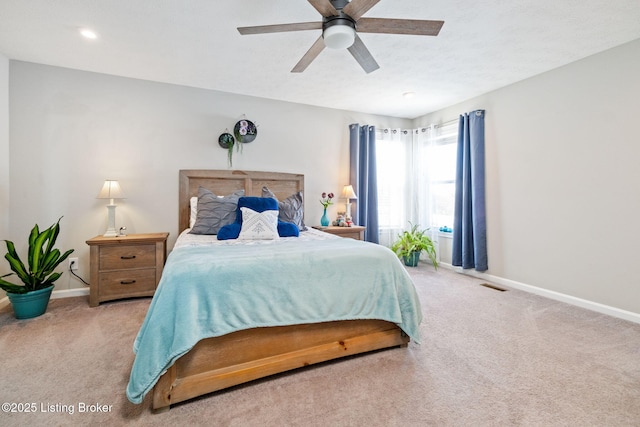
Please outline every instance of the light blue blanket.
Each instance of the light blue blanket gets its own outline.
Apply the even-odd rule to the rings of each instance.
[[[317,241],[299,241],[295,240],[271,245],[237,245],[206,247],[183,247],[174,250],[169,256],[159,285],[134,344],[135,359],[126,393],[131,402],[140,403],[166,369],[201,340],[249,328],[360,319],[381,319],[395,323],[415,341],[419,343],[419,325],[422,319],[419,300],[410,277],[396,256],[387,248],[375,244],[349,239],[336,239]]]

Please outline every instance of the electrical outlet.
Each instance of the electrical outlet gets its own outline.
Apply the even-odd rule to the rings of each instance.
[[[79,267],[78,262],[78,258],[74,257],[75,258],[70,258],[68,259],[69,265],[69,269],[72,270],[78,270]]]

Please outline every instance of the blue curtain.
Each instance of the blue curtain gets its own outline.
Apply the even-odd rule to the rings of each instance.
[[[374,243],[379,243],[377,179],[375,145],[375,126],[352,124],[348,127],[350,131],[350,182],[358,198],[352,206],[355,212],[353,216],[355,224],[365,226],[365,240]]]
[[[486,239],[485,186],[485,163],[484,110],[477,110],[460,116],[459,123],[457,161],[456,180],[452,264],[466,269],[474,268],[478,271],[486,271],[488,267]]]

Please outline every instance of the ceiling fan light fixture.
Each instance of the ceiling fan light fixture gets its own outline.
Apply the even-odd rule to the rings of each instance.
[[[323,33],[323,37],[326,47],[334,49],[344,49],[352,46],[355,40],[355,36],[356,34],[355,29],[348,25],[333,25],[324,29]]]
[[[299,73],[304,71],[326,47],[341,50],[347,49],[364,71],[368,74],[380,68],[373,56],[359,36],[358,32],[368,33],[437,36],[444,22],[428,20],[379,18],[366,18],[362,16],[381,0],[307,0],[322,17],[322,22],[301,22],[286,24],[263,25],[237,28],[240,34],[260,34],[323,29],[322,33],[292,69],[291,73]]]

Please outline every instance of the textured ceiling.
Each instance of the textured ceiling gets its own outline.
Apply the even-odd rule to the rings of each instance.
[[[378,34],[360,34],[362,39],[381,67],[367,76],[348,52],[326,49],[301,75],[289,72],[320,34],[320,30],[241,36],[235,27],[283,23],[320,21],[319,13],[305,0],[0,0],[0,52],[12,59],[294,102],[396,117],[414,118],[633,40],[640,38],[640,0],[488,0],[477,2],[457,0],[382,0],[364,16],[371,17],[444,20],[445,24],[437,37]],[[91,42],[77,35],[79,27],[90,27],[100,35]],[[404,99],[402,92],[416,92],[414,98]]]

